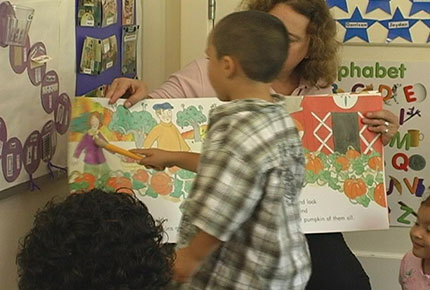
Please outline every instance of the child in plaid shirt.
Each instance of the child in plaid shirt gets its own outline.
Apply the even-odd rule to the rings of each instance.
[[[287,55],[289,42],[288,33],[280,20],[264,12],[244,11],[228,15],[217,24],[208,40],[209,78],[220,100],[230,101],[213,109],[210,114],[207,136],[200,154],[185,152],[172,152],[154,149],[138,149],[134,151],[145,156],[139,163],[159,170],[172,166],[177,166],[198,172],[193,187],[188,197],[182,204],[183,216],[180,226],[173,280],[179,283],[188,283],[185,289],[258,289],[262,290],[279,289],[304,289],[310,275],[310,260],[306,240],[301,230],[298,197],[301,191],[304,175],[304,159],[302,147],[295,125],[285,109],[285,103],[281,97],[270,94],[270,85],[282,68]]]

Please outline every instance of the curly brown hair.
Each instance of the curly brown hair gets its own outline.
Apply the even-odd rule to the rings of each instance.
[[[172,269],[174,258],[173,247],[163,243],[164,232],[161,222],[155,221],[145,205],[135,197],[128,194],[112,192],[106,192],[95,189],[89,192],[69,195],[64,201],[58,202],[50,201],[45,207],[37,212],[33,227],[20,243],[17,259],[19,280],[18,284],[20,290],[56,290],[60,289],[99,290],[154,290],[163,289],[171,279]]]
[[[294,72],[311,85],[318,87],[328,87],[336,80],[339,60],[338,55],[340,44],[336,39],[336,25],[335,21],[331,15],[329,9],[324,0],[243,0],[239,6],[241,9],[256,10],[268,12],[277,5],[282,3],[288,5],[298,13],[307,17],[310,21],[306,31],[310,37],[309,52],[309,57],[305,59],[295,68]]]

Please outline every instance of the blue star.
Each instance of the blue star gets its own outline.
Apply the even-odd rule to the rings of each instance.
[[[419,20],[413,19],[405,19],[402,14],[399,8],[397,8],[394,15],[392,19],[379,21],[384,27],[388,29],[387,43],[388,42],[390,42],[395,39],[395,38],[400,37],[411,42],[412,42],[410,31],[409,29]]]
[[[355,9],[351,18],[347,19],[341,19],[337,21],[340,23],[345,27],[346,31],[343,42],[344,41],[345,42],[354,37],[358,37],[366,42],[369,42],[367,31],[368,28],[376,22],[376,20],[367,19],[363,19],[361,14],[358,8],[355,8]]]
[[[389,14],[391,14],[390,1],[392,0],[369,0],[368,7],[367,5],[366,13],[372,12],[373,10],[380,9],[384,11]]]
[[[339,7],[341,9],[346,12],[348,12],[347,4],[346,0],[326,0],[327,4],[329,8],[335,7]]]
[[[413,2],[409,15],[410,16],[420,11],[430,12],[430,3],[424,3],[420,1],[412,0],[410,1]],[[418,2],[420,3],[415,3]]]

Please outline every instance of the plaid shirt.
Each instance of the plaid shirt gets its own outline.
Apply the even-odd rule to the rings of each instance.
[[[304,158],[301,144],[295,125],[285,110],[283,102],[272,103],[257,99],[247,99],[234,101],[216,107],[210,114],[207,138],[203,146],[198,172],[189,197],[182,205],[184,215],[180,225],[178,247],[185,247],[199,229],[223,241],[219,249],[209,257],[192,279],[185,289],[258,289],[262,290],[279,289],[304,289],[310,274],[310,260],[306,241],[301,230],[298,199],[302,186],[304,175]],[[279,101],[280,97],[272,96]]]

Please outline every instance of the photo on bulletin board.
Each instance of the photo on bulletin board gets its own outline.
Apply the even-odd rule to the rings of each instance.
[[[428,74],[430,63],[407,62],[363,61],[356,61],[344,60],[339,70],[338,79],[333,88],[338,92],[347,91],[359,92],[368,89],[378,90],[384,98],[384,109],[388,110],[399,116],[400,129],[385,148],[385,178],[387,186],[388,204],[390,211],[390,226],[412,226],[416,219],[412,212],[417,211],[420,203],[426,191],[430,185],[430,136],[428,128],[430,121],[430,101],[428,97],[430,90],[430,84]]]
[[[362,1],[354,0],[350,1],[342,0],[326,0],[332,14],[336,20],[338,40],[346,45],[384,44],[414,46],[415,45],[430,45],[430,1],[422,0],[370,0]]]

